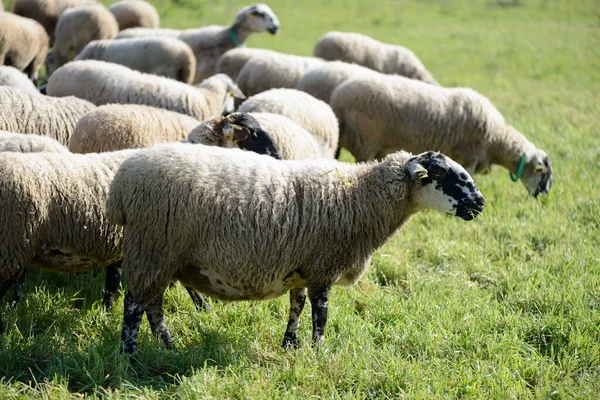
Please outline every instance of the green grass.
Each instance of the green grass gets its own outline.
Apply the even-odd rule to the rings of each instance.
[[[310,305],[304,313],[299,351],[284,352],[279,346],[287,319],[287,297],[265,302],[213,303],[212,313],[197,313],[181,286],[168,291],[165,313],[179,351],[167,351],[150,334],[146,320],[142,325],[138,359],[130,362],[117,351],[122,313],[122,294],[112,314],[100,311],[102,270],[73,276],[32,271],[28,280],[26,301],[17,307],[0,306],[10,326],[0,343],[0,398],[91,396],[119,398],[387,398],[596,398],[600,397],[600,40],[600,3],[591,0],[453,1],[280,0],[268,2],[280,18],[283,28],[279,36],[255,35],[247,44],[308,56],[316,39],[329,30],[357,31],[412,48],[444,86],[470,86],[488,96],[509,121],[551,156],[556,178],[550,195],[537,201],[527,197],[524,186],[510,182],[507,171],[498,167],[489,175],[475,177],[487,201],[484,215],[471,223],[431,212],[419,214],[375,255],[369,274],[355,287],[333,289],[325,344],[316,355],[310,344]],[[152,2],[160,9],[163,26],[179,28],[228,23],[245,1],[161,0]]]

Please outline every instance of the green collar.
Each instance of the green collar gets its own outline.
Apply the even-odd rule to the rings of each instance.
[[[526,155],[523,153],[520,159],[519,165],[518,167],[516,176],[513,175],[511,171],[510,173],[510,179],[514,182],[516,182],[521,178],[523,171],[524,168]]]
[[[231,40],[235,47],[244,47],[239,42],[237,35],[233,29],[229,29],[229,33]]]

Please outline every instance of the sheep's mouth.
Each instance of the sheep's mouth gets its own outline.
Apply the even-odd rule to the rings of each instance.
[[[479,216],[483,212],[484,206],[483,201],[478,201],[472,203],[468,205],[463,205],[458,207],[456,215],[466,221],[472,220]]]
[[[277,26],[270,26],[272,27],[268,27],[267,29],[270,34],[275,35],[278,33],[279,29],[279,27]]]

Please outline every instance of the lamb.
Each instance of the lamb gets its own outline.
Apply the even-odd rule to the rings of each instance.
[[[232,25],[228,27],[212,26],[181,31],[167,30],[155,30],[139,28],[126,29],[117,36],[120,38],[153,35],[165,35],[177,38],[187,43],[192,49],[196,57],[197,62],[195,78],[196,83],[214,74],[216,64],[220,56],[228,50],[243,45],[251,33],[268,32],[274,35],[278,32],[280,24],[276,15],[266,4],[255,4],[257,5],[243,7],[237,14]]]
[[[162,37],[147,37],[116,40],[98,40],[90,42],[74,60],[81,60],[92,59],[110,62],[126,66],[131,69],[146,73],[162,76],[191,84],[195,73],[196,59],[190,47],[185,43],[177,39]]]
[[[15,0],[13,10],[14,14],[24,17],[32,19],[40,23],[44,28],[50,38],[54,38],[55,27],[60,15],[69,8],[86,5],[99,4],[94,0]]]
[[[39,93],[36,87],[30,79],[23,73],[17,69],[13,67],[9,66],[0,66],[0,86],[10,86],[30,93],[35,94]]]
[[[297,89],[308,93],[316,98],[329,103],[331,95],[337,86],[350,79],[365,77],[374,77],[381,76],[381,73],[360,65],[337,61],[333,61],[326,63],[320,67],[305,74],[300,80],[297,86]]]
[[[271,56],[251,59],[247,62],[239,73],[236,81],[239,87],[246,96],[251,96],[273,88],[296,88],[302,76],[310,71],[322,66],[326,63],[324,60],[313,57],[307,57],[284,54],[279,54],[276,56]]]
[[[20,70],[25,72],[29,79],[37,80],[38,72],[46,57],[48,50],[49,39],[43,27],[36,21],[6,12],[0,11],[0,65],[5,65],[12,66]]]
[[[47,152],[64,153],[69,151],[56,140],[49,137],[32,134],[24,134],[4,131],[0,130],[0,152],[15,152],[28,153]]]
[[[182,140],[187,138],[188,133],[201,123],[199,121],[189,116],[166,110],[142,105],[120,105],[112,104],[102,106],[90,112],[81,118],[76,125],[69,144],[69,150],[75,153],[87,153],[117,151],[117,150],[149,147],[156,143]]]
[[[313,56],[332,61],[338,60],[350,63],[355,63],[386,74],[395,74],[437,85],[438,84],[431,74],[412,51],[402,46],[386,44],[364,35],[355,33],[329,32],[318,40],[314,49]]]
[[[251,97],[244,102],[238,109],[239,112],[245,112],[272,113],[282,115],[297,123],[313,135],[319,142],[323,150],[323,154],[329,155],[327,157],[333,158],[337,149],[339,136],[339,132],[338,121],[333,112],[330,106],[326,103],[298,90],[292,89],[272,89]]]
[[[63,145],[68,145],[70,137],[76,124],[80,117],[95,108],[93,104],[87,101],[73,97],[57,98],[26,92],[12,87],[0,86],[0,130],[29,134],[38,134],[50,137],[57,140]]]
[[[270,50],[254,48],[239,47],[227,51],[222,55],[219,58],[216,65],[216,73],[224,73],[231,77],[235,82],[239,73],[248,61],[253,58],[266,58],[270,56],[276,56],[282,53]]]
[[[486,172],[493,164],[499,164],[517,174],[515,180],[521,178],[531,196],[549,192],[552,181],[552,168],[547,153],[537,148],[513,127],[507,124],[501,114],[486,97],[468,88],[444,88],[405,78],[388,76],[384,78],[351,80],[338,87],[332,94],[330,103],[340,122],[340,145],[348,149],[360,161],[380,158],[399,149],[416,152],[425,149],[435,149],[445,153],[466,167],[472,173]]]
[[[233,96],[243,97],[243,95],[229,77],[223,74],[218,74],[207,79],[195,87],[167,78],[141,73],[120,65],[94,60],[83,60],[72,62],[60,68],[50,77],[47,87],[48,95],[59,97],[73,95],[88,100],[97,105],[113,103],[124,104],[139,104],[162,108],[191,116],[201,121],[210,117],[233,111]]]
[[[274,151],[269,146],[276,148],[281,156],[275,158],[288,160],[295,159],[311,159],[326,158],[319,143],[310,133],[290,119],[281,115],[266,113],[232,113],[226,119],[215,118],[206,121],[188,134],[188,141],[192,143],[224,147],[235,147],[252,150],[259,153],[272,155]],[[238,125],[238,129],[248,133],[252,132],[259,135],[268,136],[264,139],[259,138],[260,150],[255,150],[242,142],[235,143],[241,139],[235,132],[235,125]],[[245,137],[245,132],[242,137]]]
[[[124,162],[115,176],[107,199],[107,215],[110,221],[124,227],[123,252],[123,269],[130,286],[125,299],[122,339],[125,353],[134,353],[141,319],[145,310],[153,332],[170,348],[173,342],[163,318],[162,305],[164,291],[173,278],[210,296],[227,300],[254,300],[274,298],[290,291],[291,306],[289,320],[283,342],[284,347],[296,347],[299,318],[307,293],[312,305],[313,341],[323,342],[329,291],[332,285],[353,285],[364,274],[374,251],[393,235],[413,214],[423,209],[433,209],[471,220],[483,211],[484,200],[473,180],[459,164],[440,153],[429,152],[413,156],[405,151],[392,154],[379,163],[352,164],[326,160],[281,161],[239,150],[205,147],[200,151],[169,145],[162,145],[138,153]]]
[[[118,32],[118,24],[112,13],[102,5],[93,5],[89,6],[75,7],[67,10],[60,16],[56,28],[56,38],[54,47],[47,57],[48,71],[49,76],[58,68],[62,65],[71,60],[82,51],[85,46],[93,40],[110,39],[114,38]]]
[[[111,5],[109,9],[116,19],[119,26],[119,30],[135,27],[152,28],[159,28],[159,15],[155,8],[148,2],[141,0],[121,0]]]

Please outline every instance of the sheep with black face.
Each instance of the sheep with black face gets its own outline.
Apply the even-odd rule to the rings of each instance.
[[[124,226],[123,267],[130,288],[125,300],[122,338],[125,352],[135,352],[139,328],[143,313],[147,313],[151,328],[167,347],[173,347],[173,343],[162,313],[163,293],[173,278],[205,294],[225,300],[257,300],[277,297],[289,291],[291,298],[290,315],[283,342],[284,347],[296,346],[299,319],[307,294],[312,305],[313,341],[323,341],[327,314],[328,294],[332,285],[351,285],[356,283],[367,269],[374,251],[385,243],[414,214],[425,209],[432,209],[471,220],[483,211],[484,200],[473,180],[459,164],[440,153],[428,152],[414,156],[405,152],[393,153],[380,162],[353,164],[322,160],[305,160],[281,161],[236,149],[181,147],[163,145],[137,153],[123,163],[112,184],[107,203],[107,215],[111,222]]]

